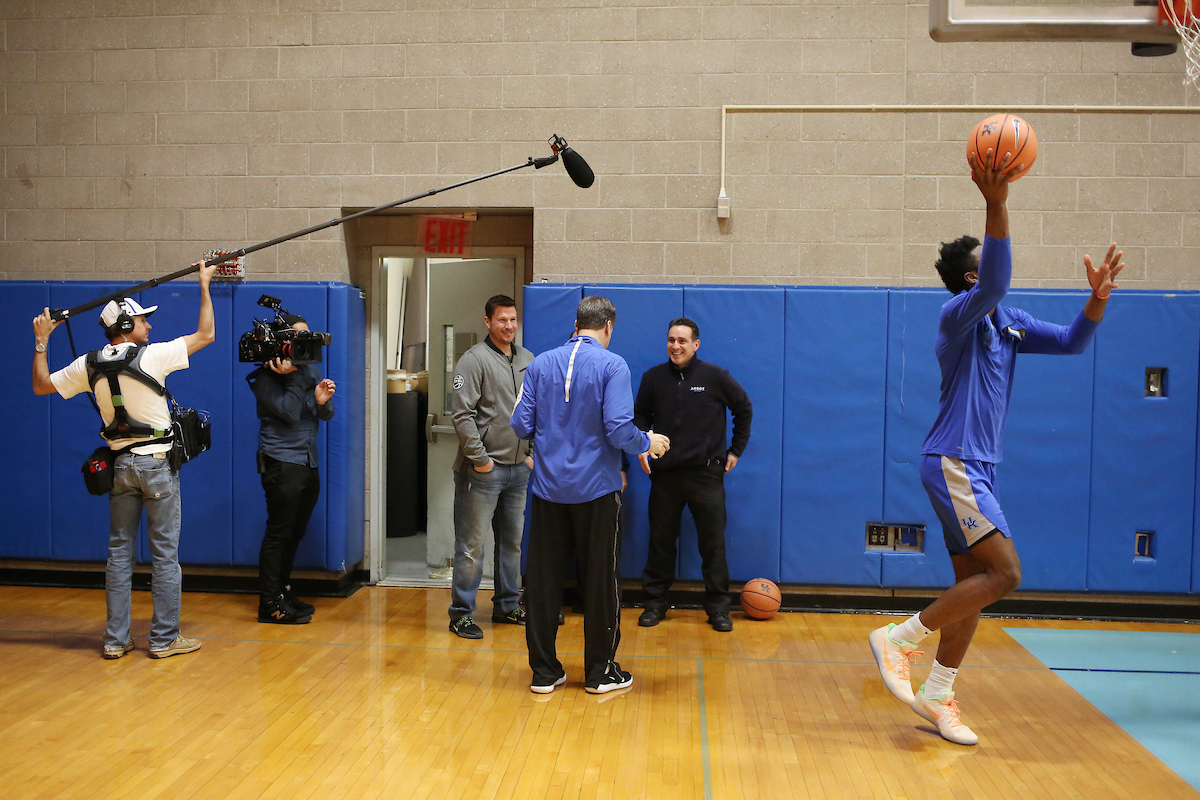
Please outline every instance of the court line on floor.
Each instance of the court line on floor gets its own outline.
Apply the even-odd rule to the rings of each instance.
[[[1125,669],[1108,669],[1077,667],[1049,667],[1052,671],[1061,672],[1109,673],[1126,674],[1176,675],[1200,675],[1200,671],[1151,670]]]
[[[705,800],[713,800],[710,757],[703,666],[703,657],[696,657],[699,711],[701,734],[702,762],[702,769]]]
[[[369,648],[457,653],[528,654],[526,649],[477,648],[343,642],[327,642],[205,636],[201,641],[290,645],[308,645],[322,647],[338,647]],[[761,658],[709,655],[695,656],[656,654],[641,654],[620,652],[620,659],[703,660],[755,663],[811,665],[874,666],[875,661],[836,661],[832,660]],[[28,634],[96,638],[101,636],[100,632],[51,631],[0,629],[0,636],[7,634]],[[1017,671],[1035,671],[1053,668],[1041,666],[1028,666],[969,665],[971,669],[983,669]],[[583,651],[560,651],[558,655],[583,656]]]

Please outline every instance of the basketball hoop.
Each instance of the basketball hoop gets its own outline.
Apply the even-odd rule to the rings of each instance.
[[[212,278],[224,280],[237,280],[245,278],[245,256],[241,256],[219,264]],[[204,253],[203,259],[207,261],[227,255],[227,252],[211,250]]]
[[[1171,24],[1180,37],[1185,56],[1187,60],[1185,82],[1189,80],[1200,89],[1200,19],[1197,14],[1200,10],[1200,0],[1159,0],[1159,25]]]

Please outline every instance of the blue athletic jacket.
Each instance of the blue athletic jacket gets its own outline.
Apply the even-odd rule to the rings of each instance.
[[[584,503],[621,489],[621,451],[636,455],[649,450],[649,436],[633,425],[633,400],[630,371],[626,362],[590,336],[575,336],[562,346],[538,355],[529,366],[510,422],[518,438],[534,438],[534,470],[529,486],[537,497],[553,502],[567,504]]]
[[[1098,326],[1081,312],[1069,328],[1037,319],[1023,310],[999,304],[1008,291],[1013,267],[1010,240],[984,237],[977,284],[947,301],[941,310],[935,350],[942,376],[939,414],[922,448],[922,454],[951,456],[959,459],[998,463],[1002,460],[1002,438],[1010,400],[1016,353],[1077,354],[1086,350]]]

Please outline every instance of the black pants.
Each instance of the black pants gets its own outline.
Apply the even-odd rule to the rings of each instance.
[[[319,496],[320,486],[319,472],[316,468],[284,462],[262,455],[264,469],[261,478],[266,498],[268,517],[259,560],[260,598],[266,600],[275,598],[289,582],[295,556]]]
[[[573,546],[586,588],[584,630],[585,638],[584,659],[586,684],[598,685],[610,662],[614,659],[620,639],[620,594],[617,568],[619,555],[618,520],[621,493],[614,492],[582,504],[558,504],[533,496],[526,581],[527,624],[526,637],[534,683],[550,684],[565,673],[556,653],[557,623],[562,600],[564,580]]]
[[[645,607],[665,611],[669,604],[668,593],[674,581],[682,516],[685,505],[690,509],[697,531],[705,589],[704,607],[708,614],[728,613],[731,601],[724,535],[726,520],[723,460],[715,460],[706,465],[653,472],[649,504],[650,535],[648,556],[643,576],[643,587],[647,597]]]

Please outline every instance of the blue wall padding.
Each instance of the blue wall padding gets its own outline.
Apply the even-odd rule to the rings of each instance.
[[[937,413],[941,374],[933,351],[940,309],[949,296],[944,290],[893,290],[889,293],[886,420],[884,471],[883,521],[895,524],[922,524],[927,527],[925,553],[883,553],[881,581],[884,587],[911,587],[944,586],[953,583],[953,568],[942,541],[941,527],[919,479],[920,450]]]
[[[1022,589],[1029,591],[1084,591],[1087,587],[1087,552],[1089,517],[1089,470],[1082,467],[1091,461],[1092,404],[1095,343],[1084,354],[1063,356],[1019,354],[1004,445],[1004,460],[998,469],[997,492],[1022,562]],[[1045,293],[1024,291],[1009,293],[1004,302],[1046,321],[1068,326],[1078,316],[1088,295],[1080,292]]]
[[[605,287],[587,286],[584,295],[600,294],[612,301],[617,310],[617,319],[609,349],[625,358],[630,368],[632,394],[636,396],[642,377],[646,370],[667,360],[666,343],[669,322],[683,315],[684,296],[683,289],[676,287]],[[630,455],[629,484],[623,498],[620,574],[628,578],[640,578],[646,563],[649,532],[647,505],[650,488],[649,477],[643,472],[636,455]],[[691,525],[690,516],[685,513],[686,524]]]
[[[754,406],[751,440],[736,468],[726,476],[727,511],[726,548],[731,578],[736,584],[759,576],[779,581],[781,540],[780,527],[781,483],[787,473],[782,470],[784,342],[785,338],[785,290],[773,288],[711,287],[684,287],[684,314],[699,325],[701,346],[697,356],[727,369],[747,392]],[[686,529],[680,540],[680,577],[693,581],[701,579],[700,558],[693,529]]]
[[[560,345],[569,339],[573,333],[576,309],[583,296],[583,288],[577,285],[565,286],[557,284],[531,284],[524,288],[521,328],[523,346],[536,355]]]
[[[0,294],[0,312],[15,333],[11,345],[0,350],[0,373],[8,376],[6,423],[4,427],[8,462],[19,469],[14,482],[8,481],[4,504],[5,535],[0,535],[0,557],[13,558],[48,559],[52,557],[51,525],[47,511],[51,506],[51,466],[50,405],[45,398],[33,395],[29,388],[30,363],[32,356],[32,333],[30,322],[44,308],[50,306],[50,291],[46,284],[8,285]],[[50,340],[52,347],[60,337],[66,343],[66,331],[60,330]],[[90,450],[82,454],[80,461],[88,454]]]
[[[254,366],[237,362],[237,341],[256,317],[269,317],[268,310],[255,304],[264,292],[281,298],[286,308],[306,316],[313,330],[329,330],[334,338],[322,371],[338,383],[337,417],[321,429],[319,444],[323,494],[297,558],[296,568],[342,571],[361,562],[364,550],[365,356],[364,309],[359,290],[342,284],[212,283],[217,341],[191,356],[189,369],[170,375],[167,385],[180,404],[208,410],[213,420],[213,448],[181,470],[183,513],[180,552],[184,564],[256,565],[265,521],[265,503],[255,464],[258,424],[253,397],[243,378]],[[85,456],[102,443],[99,417],[85,398],[36,397],[27,389],[16,394],[29,426],[19,434],[30,453],[4,464],[9,484],[27,486],[0,540],[3,556],[78,561],[102,561],[107,558],[108,498],[87,495],[78,471]],[[69,308],[121,289],[121,285],[90,282],[6,282],[0,296],[0,307],[29,320],[43,307]],[[140,304],[160,306],[151,319],[151,341],[162,342],[197,330],[199,286],[187,281],[166,284],[138,295]],[[80,354],[104,343],[96,309],[82,314],[71,324]],[[72,359],[66,331],[61,326],[50,339],[49,364],[52,371],[64,366]],[[29,354],[24,352],[11,365],[17,375],[29,375]],[[138,557],[148,558],[143,523]]]
[[[883,458],[887,339],[888,292],[884,290],[791,289],[787,290],[783,417],[781,580],[786,583],[828,583],[831,573],[843,584],[879,586],[881,579],[881,552],[864,550],[865,522],[883,520]]]
[[[1200,332],[1200,297],[1193,295],[1121,295],[1110,303],[1097,337],[1091,512],[1087,589],[1094,591],[1185,592],[1190,589],[1195,499],[1197,360]],[[1146,367],[1167,367],[1167,397],[1144,397]],[[1134,537],[1137,530],[1154,530],[1154,560],[1134,560]]]
[[[366,452],[364,432],[366,423],[365,392],[352,390],[365,384],[361,377],[366,373],[365,349],[362,345],[366,340],[365,307],[361,293],[356,287],[342,284],[329,286],[328,321],[339,329],[329,349],[325,373],[338,386],[346,386],[349,391],[335,395],[335,417],[325,425],[324,451],[327,455],[327,471],[322,474],[322,494],[327,497],[328,537],[324,563],[334,565],[336,571],[344,571],[363,560],[365,551],[365,509],[364,505]]]

